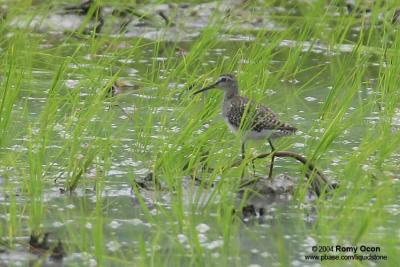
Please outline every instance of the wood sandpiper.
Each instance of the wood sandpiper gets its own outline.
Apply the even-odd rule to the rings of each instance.
[[[222,114],[225,121],[229,127],[234,133],[238,133],[242,135],[242,159],[245,159],[245,142],[249,139],[262,139],[267,138],[273,152],[275,149],[271,140],[290,135],[295,133],[297,129],[294,127],[280,121],[275,113],[269,108],[248,100],[248,98],[240,96],[237,79],[231,73],[222,75],[212,84],[195,92],[194,95],[211,89],[218,88],[224,90],[224,98],[222,108]],[[272,156],[269,176],[271,179],[274,158],[273,154]]]

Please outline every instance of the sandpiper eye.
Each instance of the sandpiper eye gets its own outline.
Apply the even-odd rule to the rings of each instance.
[[[220,82],[226,82],[227,80],[225,77],[223,78],[222,79],[221,77]]]

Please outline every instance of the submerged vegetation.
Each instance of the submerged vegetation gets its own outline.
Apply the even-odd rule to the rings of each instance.
[[[0,2],[0,265],[101,266],[258,266],[360,265],[399,266],[400,174],[400,35],[399,10],[396,1],[239,1],[201,1],[165,3],[161,1],[36,1],[21,0]],[[273,109],[283,119],[299,129],[297,135],[277,140],[273,178],[268,180],[269,164],[272,155],[267,141],[248,141],[245,160],[240,161],[240,136],[232,135],[220,115],[221,92],[211,91],[205,96],[192,94],[223,73],[236,73],[242,94]],[[381,256],[387,259],[326,260],[305,258],[310,255],[352,255],[336,247],[358,247],[357,256]]]

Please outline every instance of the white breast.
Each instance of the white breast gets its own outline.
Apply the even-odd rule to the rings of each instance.
[[[247,131],[244,136],[244,139],[263,139],[267,137],[269,137],[276,131],[274,130],[264,130],[260,132],[254,131]],[[238,128],[231,124],[227,118],[224,118],[224,120],[228,126],[231,131],[235,134],[237,134],[238,130]]]
[[[263,130],[260,132],[254,131],[250,131],[246,132],[245,138],[248,139],[262,139],[270,137],[274,131],[275,130]]]

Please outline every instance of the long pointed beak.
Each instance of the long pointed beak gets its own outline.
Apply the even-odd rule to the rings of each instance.
[[[216,83],[212,84],[211,85],[201,89],[193,93],[193,95],[206,91],[210,89],[212,89],[216,87]]]

